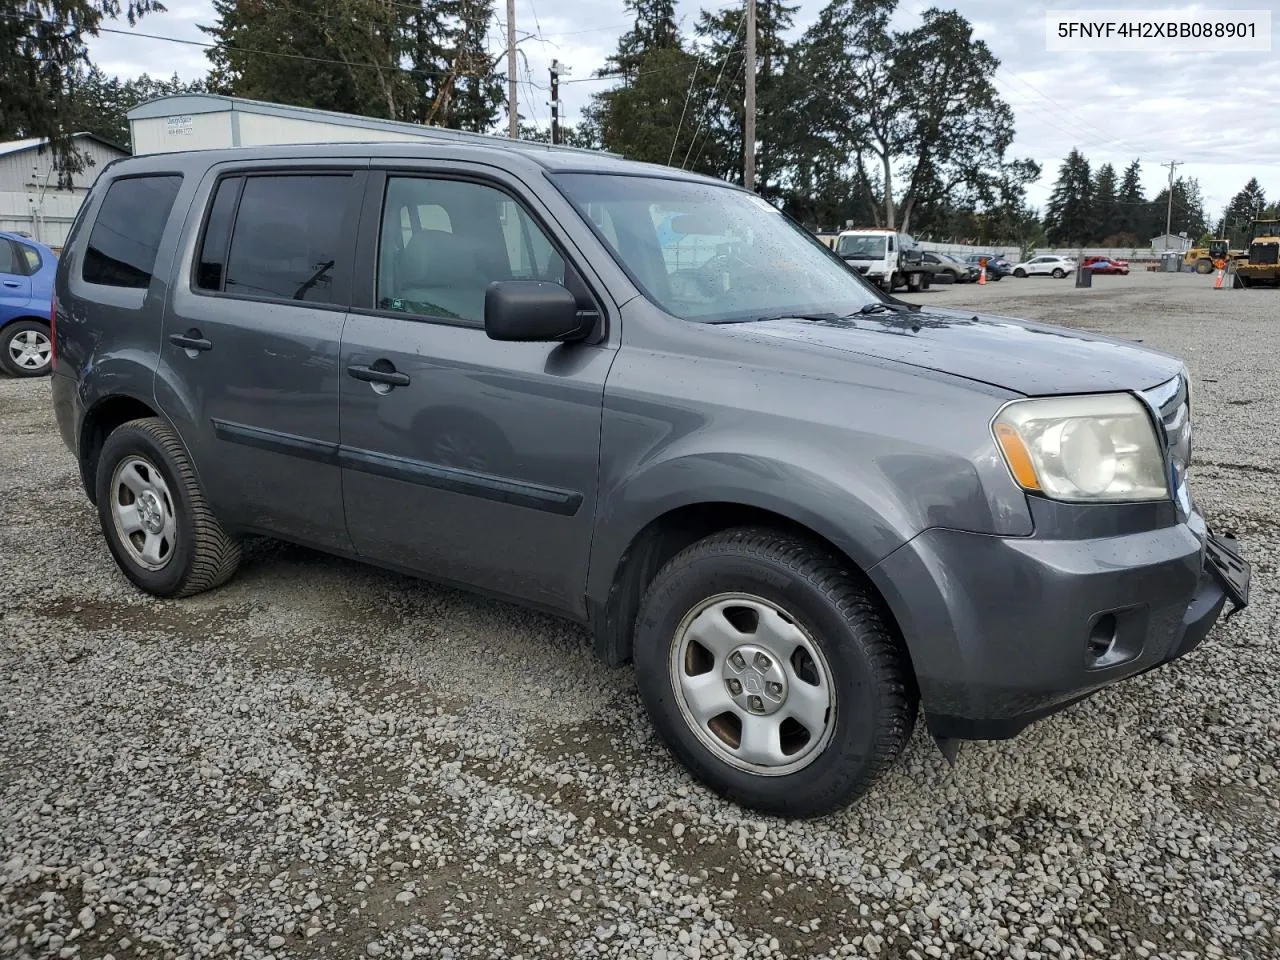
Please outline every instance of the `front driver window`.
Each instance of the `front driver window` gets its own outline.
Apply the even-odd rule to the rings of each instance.
[[[380,309],[483,326],[485,290],[492,281],[526,279],[564,283],[565,264],[536,222],[511,197],[494,187],[467,181],[391,176],[386,186],[378,261],[377,302]]]

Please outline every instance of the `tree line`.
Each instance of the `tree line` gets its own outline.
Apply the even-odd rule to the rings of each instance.
[[[1180,177],[1148,199],[1141,185],[1141,161],[1133,160],[1120,175],[1111,163],[1105,163],[1093,170],[1088,159],[1077,149],[1073,149],[1061,166],[1046,207],[1044,224],[1048,242],[1057,246],[1139,247],[1165,232],[1167,222],[1172,235],[1183,234],[1201,246],[1214,237],[1223,237],[1233,232],[1233,244],[1240,245],[1253,219],[1266,215],[1265,195],[1255,177],[1228,204],[1222,215],[1211,225],[1197,179]]]
[[[813,229],[837,229],[847,224],[892,226],[921,237],[987,243],[1136,246],[1163,232],[1170,189],[1145,197],[1138,160],[1119,174],[1109,163],[1096,168],[1076,149],[1065,159],[1041,220],[1025,192],[1041,171],[1033,160],[1010,156],[1015,117],[993,82],[1000,62],[959,12],[931,7],[909,22],[895,17],[897,0],[829,0],[811,27],[794,37],[795,3],[757,0],[757,191]],[[164,9],[156,0],[0,0],[0,138],[51,136],[67,170],[77,165],[68,134],[85,129],[127,146],[127,110],[155,96],[204,91],[472,131],[493,131],[506,111],[506,51],[490,49],[495,0],[213,0],[213,22],[200,28],[208,36],[210,73],[200,80],[110,77],[89,62],[83,41],[114,18],[133,24]],[[703,10],[682,30],[673,0],[622,0],[631,22],[603,68],[585,81],[611,84],[593,95],[578,124],[561,128],[561,141],[741,182],[743,168],[745,17],[742,5]],[[1199,237],[1211,228],[1197,181],[1181,177],[1173,183],[1173,231]],[[1225,211],[1218,233],[1238,224],[1263,195],[1258,188]],[[546,141],[550,133],[522,116],[521,135]]]

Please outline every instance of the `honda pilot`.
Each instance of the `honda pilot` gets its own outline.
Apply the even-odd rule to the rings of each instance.
[[[1035,719],[1194,650],[1226,608],[1246,604],[1250,571],[1231,537],[1210,532],[1189,487],[1194,399],[1189,371],[1177,358],[1096,334],[907,303],[881,292],[763,198],[717,180],[583,151],[478,140],[471,142],[294,146],[138,156],[114,163],[99,176],[68,239],[55,279],[52,395],[59,426],[122,575],[148,594],[179,599],[220,586],[236,573],[243,537],[265,535],[541,609],[583,623],[606,664],[630,663],[656,732],[698,779],[735,802],[781,815],[809,817],[850,803],[897,759],[922,712],[929,731],[948,752],[962,739],[1010,738]]]

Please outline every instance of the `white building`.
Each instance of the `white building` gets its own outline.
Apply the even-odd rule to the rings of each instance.
[[[415,124],[209,94],[163,97],[140,105],[128,113],[134,154],[147,154],[186,150],[311,143],[411,141],[419,140],[492,141],[491,136]]]
[[[128,155],[128,151],[93,134],[81,133],[73,135],[75,147],[86,159],[86,169],[72,175],[69,187],[60,185],[52,151],[47,148],[47,140],[35,138],[0,143],[0,231],[22,233],[55,248],[61,247],[80,206],[101,169],[114,160]]]
[[[1174,251],[1185,254],[1192,244],[1192,240],[1184,234],[1177,235],[1163,234],[1151,240],[1151,250],[1157,254],[1168,251]]]

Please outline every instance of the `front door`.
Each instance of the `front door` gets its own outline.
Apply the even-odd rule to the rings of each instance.
[[[341,364],[341,456],[347,525],[358,553],[375,560],[571,614],[582,610],[596,490],[604,381],[614,353],[610,345],[507,343],[490,340],[483,329],[485,288],[496,279],[535,279],[566,283],[587,307],[595,304],[548,235],[514,195],[496,183],[428,176],[372,175],[365,217],[381,214],[377,232],[365,234],[378,251],[367,281],[376,292],[370,310],[353,312],[344,331]]]
[[[165,412],[181,424],[202,482],[218,516],[227,524],[325,548],[350,551],[343,522],[338,447],[339,350],[348,301],[354,230],[365,174],[350,170],[254,169],[223,172],[211,187],[213,198],[195,243],[192,273],[176,277],[170,310],[166,313],[156,394]]]

